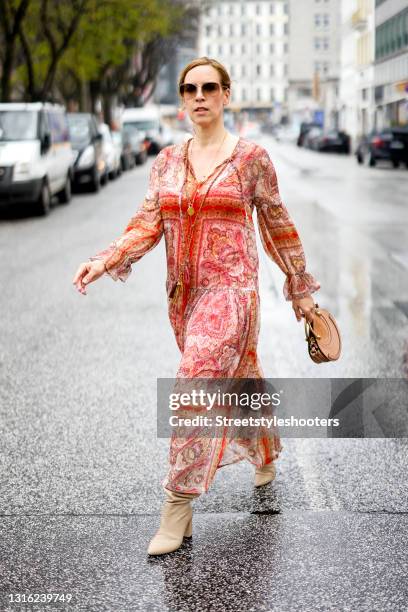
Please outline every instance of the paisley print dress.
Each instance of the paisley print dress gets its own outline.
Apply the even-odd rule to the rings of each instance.
[[[108,274],[115,280],[126,281],[131,271],[131,266],[156,246],[164,234],[166,248],[168,309],[169,317],[181,355],[177,378],[263,378],[264,374],[257,354],[259,322],[258,258],[253,213],[255,208],[262,243],[266,252],[285,274],[283,294],[287,302],[318,290],[321,284],[307,271],[304,250],[293,222],[280,196],[275,168],[265,148],[240,137],[231,155],[215,168],[212,174],[203,182],[197,181],[187,155],[189,141],[164,148],[153,162],[145,198],[121,235],[106,248],[90,258],[104,261]],[[245,459],[258,467],[277,459],[283,448],[277,430],[267,435],[259,427],[259,434],[250,440],[230,437],[227,426],[222,436],[203,436],[198,427],[188,439],[177,437],[174,431],[170,442],[169,469],[162,483],[167,489],[189,493],[207,492],[218,468]],[[187,214],[187,208],[194,201],[194,215]],[[179,291],[176,283],[181,277],[183,284]]]

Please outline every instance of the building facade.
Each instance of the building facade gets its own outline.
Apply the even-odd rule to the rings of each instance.
[[[290,17],[289,56],[289,81],[288,102],[289,110],[293,123],[299,123],[303,121],[318,121],[326,128],[337,127],[338,119],[338,111],[337,104],[338,98],[340,39],[340,0],[291,0],[289,12]]]
[[[272,120],[278,122],[287,112],[287,92],[289,73],[289,3],[282,0],[218,0],[203,13],[200,28],[198,46],[199,55],[214,58],[224,64],[229,72],[232,80],[230,108],[235,111],[250,109],[267,111]]]
[[[408,5],[407,0],[375,0],[375,44],[374,89],[375,123],[377,128],[408,124]]]
[[[361,135],[367,133],[372,129],[374,124],[373,107],[374,53],[375,24],[374,17],[374,0],[342,0],[341,7],[341,30],[342,34],[340,58],[340,73],[339,104],[340,110],[339,127],[347,132],[351,138],[351,146],[353,151]]]

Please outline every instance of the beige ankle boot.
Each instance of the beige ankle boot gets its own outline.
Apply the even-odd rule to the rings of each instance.
[[[276,475],[276,470],[274,462],[272,462],[265,465],[261,468],[256,468],[255,473],[255,486],[257,487],[262,486],[270,482],[275,479]]]
[[[162,509],[161,520],[159,529],[149,544],[148,551],[148,555],[159,555],[177,550],[181,545],[183,541],[183,537],[192,537],[192,513],[191,500],[199,496],[197,494],[181,493],[165,489],[166,496],[167,498]]]

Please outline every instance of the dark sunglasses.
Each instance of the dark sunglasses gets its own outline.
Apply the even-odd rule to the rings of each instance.
[[[203,95],[216,95],[220,90],[220,88],[226,89],[227,87],[217,82],[205,82],[201,87]],[[180,85],[179,90],[181,96],[188,95],[186,96],[190,97],[196,96],[198,89],[197,85],[190,83],[184,83]]]

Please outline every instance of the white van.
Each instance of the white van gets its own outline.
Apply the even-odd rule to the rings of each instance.
[[[124,109],[121,116],[122,129],[129,133],[133,127],[143,134],[148,144],[148,154],[157,154],[163,148],[173,143],[172,132],[162,121],[158,106],[150,105],[151,106],[128,108]]]
[[[56,195],[61,203],[68,203],[71,198],[71,186],[73,157],[65,108],[59,105],[39,102],[35,103],[0,103],[0,204],[11,204],[21,202],[32,202],[40,214],[48,214],[52,196]]]

